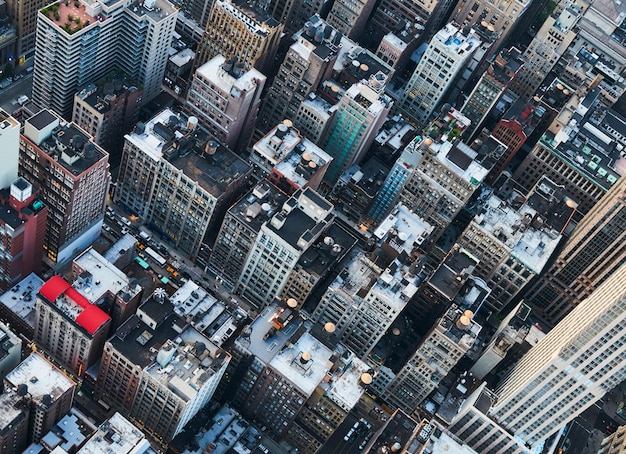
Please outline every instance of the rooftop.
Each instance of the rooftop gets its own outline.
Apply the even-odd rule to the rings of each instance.
[[[264,227],[276,234],[293,248],[304,250],[308,248],[326,228],[333,218],[333,205],[310,188],[306,188],[297,192],[283,204],[281,212],[274,214],[269,223]]]
[[[464,311],[453,303],[451,306],[439,321],[437,329],[443,331],[444,335],[467,351],[472,347],[483,327],[477,323],[470,317],[466,317],[467,311]]]
[[[167,300],[162,289],[157,289],[147,302],[117,330],[116,334],[108,341],[131,362],[143,368],[146,373],[169,389],[185,402],[191,400],[208,380],[228,359],[228,355],[205,336],[192,327],[188,326],[184,320],[173,312],[173,305]]]
[[[44,396],[50,396],[53,402],[66,392],[74,387],[75,383],[71,379],[65,375],[56,367],[37,352],[33,352],[27,357],[14,369],[6,376],[6,380],[11,387],[16,388],[20,385],[26,385],[28,393],[37,404],[41,404],[44,400]]]
[[[375,140],[378,145],[389,148],[394,152],[395,152],[406,146],[409,141],[416,135],[416,128],[400,116],[395,116],[388,119],[378,133]]]
[[[363,374],[368,372],[371,368],[368,364],[353,356],[350,360],[339,376],[336,372],[335,377],[325,395],[338,405],[347,412],[348,412],[356,405],[364,392],[364,388],[360,381]]]
[[[336,223],[333,222],[330,226],[324,233],[324,237],[319,237],[317,242],[303,253],[298,263],[301,266],[309,273],[314,275],[321,276],[329,269],[349,251],[354,247],[358,240],[354,233],[346,230]]]
[[[623,140],[624,129],[619,123],[614,121],[615,116],[607,118],[606,110],[599,106],[596,100],[589,106],[585,97],[581,102],[569,122],[556,134],[547,131],[540,139],[540,145],[548,150],[600,187],[607,190],[626,172],[626,155],[623,144],[619,142]],[[597,96],[597,93],[592,93],[588,96]]]
[[[445,259],[430,277],[428,281],[430,286],[436,290],[449,301],[453,301],[478,263],[480,261],[467,251],[455,245]]]
[[[79,448],[98,428],[92,424],[87,417],[74,408],[72,408],[69,413],[62,418],[49,432],[42,437],[39,445],[36,445],[41,448],[45,447],[51,451],[58,447],[67,452],[72,452]],[[30,446],[33,452],[41,452],[35,450],[35,444]]]
[[[97,306],[91,303],[83,294],[73,287],[61,276],[53,276],[40,288],[39,295],[43,297],[48,304],[50,304],[69,319],[73,321],[87,332],[92,335],[105,326],[110,322],[110,317],[101,309]]]
[[[473,52],[481,43],[481,41],[473,29],[467,30],[453,23],[449,23],[437,33],[436,33],[433,39],[443,44],[450,49],[451,52],[461,55]]]
[[[270,219],[273,214],[278,210],[279,211],[287,197],[274,186],[266,181],[262,181],[257,184],[247,195],[243,197],[233,206],[229,210],[229,214],[243,223],[253,232],[258,232],[263,224]]]
[[[104,256],[104,260],[114,264],[120,256],[123,253],[130,250],[134,250],[137,240],[132,234],[128,233],[119,238],[105,253]]]
[[[3,430],[8,430],[16,419],[20,418],[22,414],[24,418],[27,418],[27,413],[20,403],[20,397],[14,389],[6,389],[0,396],[0,428]]]
[[[59,1],[45,7],[39,11],[56,25],[64,30],[70,35],[89,25],[97,22],[97,19],[88,13],[84,3],[74,0],[67,2],[63,1]]]
[[[386,424],[374,442],[374,448],[385,446],[388,448],[399,442],[403,448],[409,442],[414,431],[419,423],[401,410],[396,410],[388,420]],[[373,449],[372,449],[372,452],[379,452]]]
[[[306,138],[302,138],[300,142],[280,160],[274,165],[274,170],[301,188],[305,186],[311,177],[316,171],[330,162],[333,158],[312,142]]]
[[[295,150],[297,145],[301,144],[303,140],[298,130],[293,127],[290,120],[286,120],[276,126],[263,137],[253,145],[250,161],[257,163],[264,168],[268,172]],[[312,150],[318,149],[325,154],[324,158],[331,159],[331,157],[313,144]],[[302,155],[304,151],[301,146],[297,154]]]
[[[34,116],[26,120],[24,135],[38,145],[42,152],[50,156],[74,176],[78,176],[98,162],[108,158],[108,153],[96,144],[90,136],[73,123],[62,122],[48,110],[43,110]],[[51,133],[47,132],[51,129]]]
[[[203,288],[190,279],[171,296],[170,300],[174,307],[175,313],[184,318],[190,320],[195,329],[207,336],[212,342],[219,346],[223,344],[235,332],[239,322],[246,317],[246,314],[239,311],[231,312],[224,303],[220,302]]]
[[[375,197],[382,185],[390,169],[373,157],[362,165],[353,165],[340,177],[340,181],[347,185],[351,185],[355,186],[370,198]]]
[[[542,215],[526,204],[522,205],[518,210],[496,196],[491,196],[483,207],[480,214],[474,218],[474,222],[478,224],[481,228],[494,236],[511,251],[511,255],[516,258],[534,272],[539,275],[549,258],[561,240],[561,233],[547,226]]]
[[[116,413],[107,420],[101,424],[94,436],[79,450],[77,454],[140,454],[145,452],[150,448],[150,444],[139,429],[118,413]]]
[[[45,282],[34,273],[31,273],[21,281],[13,287],[0,295],[0,302],[18,317],[34,329],[36,321],[36,314],[35,310],[36,300],[36,296]]]
[[[250,33],[265,36],[269,35],[272,30],[280,25],[269,13],[261,11],[248,5],[247,0],[217,0],[216,3],[218,5],[240,20],[247,28]]]
[[[380,241],[385,241],[400,253],[403,251],[410,255],[415,249],[420,247],[433,231],[434,227],[429,224],[410,210],[400,202],[392,211],[379,225],[374,232],[374,236]]]
[[[293,346],[284,346],[270,362],[270,366],[285,377],[296,387],[307,396],[310,396],[329,371],[332,365],[330,361],[332,354],[331,350],[307,332],[302,335]]]
[[[95,110],[101,114],[105,114],[112,110],[112,104],[118,97],[123,96],[130,92],[135,92],[139,89],[135,85],[132,80],[128,79],[122,72],[116,72],[106,76],[95,84],[89,84],[74,96],[80,99]]]
[[[245,175],[250,171],[251,166],[225,147],[217,142],[199,127],[190,128],[183,114],[175,114],[171,109],[165,109],[152,118],[147,124],[138,123],[133,132],[125,136],[126,140],[130,142],[156,161],[163,159],[171,162],[173,166],[183,171],[185,175],[214,197],[219,198],[232,182]]]
[[[124,273],[92,248],[89,248],[73,261],[83,270],[73,284],[73,287],[80,291],[92,304],[96,304],[104,298],[106,294],[119,295],[126,300],[129,300],[136,295],[142,290],[136,281],[131,282]]]
[[[236,60],[230,59],[227,62],[224,56],[218,55],[207,62],[196,70],[195,77],[201,77],[208,81],[224,94],[230,95],[233,88],[243,92],[249,91],[258,85],[258,81],[266,79],[264,75],[254,68],[244,71],[237,66]]]
[[[296,333],[301,326],[303,321],[298,312],[292,310],[283,304],[279,304],[275,302],[266,307],[259,315],[242,333],[240,337],[236,340],[236,344],[258,358],[258,359],[267,365],[274,357]]]
[[[454,171],[459,177],[475,186],[479,185],[487,175],[489,168],[486,168],[479,162],[480,154],[468,146],[460,142],[452,142],[445,140],[444,141],[432,143],[429,148],[436,154],[436,158],[444,165]]]

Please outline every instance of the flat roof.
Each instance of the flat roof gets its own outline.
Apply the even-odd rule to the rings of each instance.
[[[266,181],[261,181],[256,186],[229,209],[228,213],[244,225],[252,232],[257,233],[265,222],[268,221],[275,212],[280,211],[283,204],[288,197],[277,188]]]
[[[264,363],[268,364],[274,357],[296,333],[303,323],[303,320],[297,311],[293,311],[289,314],[294,316],[289,319],[283,317],[283,320],[288,320],[287,323],[281,322],[282,327],[271,334],[269,331],[278,326],[273,322],[285,314],[286,308],[284,304],[280,305],[275,302],[264,309],[254,321],[243,331],[241,335],[236,341],[237,345],[251,353]]]
[[[450,301],[452,302],[471,273],[480,261],[464,249],[457,247],[453,249],[430,277],[428,281],[429,285],[435,289]]]
[[[49,110],[45,109],[39,112],[33,116],[28,118],[27,121],[34,127],[38,130],[41,130],[52,123],[58,120],[58,116],[53,115]]]
[[[20,408],[19,403],[20,398],[14,390],[9,388],[4,390],[0,397],[0,428],[3,430],[7,430],[10,425],[23,414],[26,419],[27,415],[24,409]]]
[[[364,392],[364,388],[360,381],[362,375],[372,369],[368,364],[353,355],[347,367],[339,377],[334,378],[329,388],[326,392],[326,396],[336,403],[346,411],[349,411],[357,404]]]
[[[116,454],[141,454],[145,452],[150,448],[150,444],[141,431],[117,412],[101,425],[97,431],[81,449],[76,454],[101,454],[105,453]]]
[[[410,210],[404,204],[399,203],[383,221],[379,225],[374,232],[374,236],[379,240],[385,240],[396,246],[398,252],[403,251],[410,255],[415,248],[420,246],[430,235],[433,231],[434,227]]]
[[[252,89],[257,85],[259,80],[264,80],[265,76],[260,72],[253,68],[241,73],[238,77],[231,71],[227,71],[223,66],[227,59],[222,55],[218,55],[213,58],[196,70],[195,77],[200,76],[211,83],[223,93],[230,94],[233,88],[246,92]]]
[[[111,320],[110,316],[97,306],[91,303],[83,294],[73,287],[61,276],[52,276],[40,289],[39,294],[45,298],[49,304],[56,308],[79,326],[92,335]]]
[[[332,355],[332,351],[309,333],[305,332],[293,346],[286,346],[271,360],[270,365],[273,369],[280,373],[286,378],[297,388],[309,397],[324,378],[331,368],[332,364],[329,360]],[[310,359],[306,362],[301,358],[303,353],[309,353]]]
[[[0,297],[0,302],[18,317],[34,329],[36,322],[36,314],[35,310],[36,300],[36,296],[44,283],[42,279],[34,273],[31,273],[21,281],[5,292]]]
[[[51,449],[60,448],[67,452],[75,450],[86,442],[89,437],[94,434],[97,429],[86,416],[73,407],[68,414],[64,416],[50,431],[41,438],[41,444],[30,446],[34,453],[37,446],[43,449],[42,443]]]
[[[51,396],[53,401],[75,386],[75,382],[65,375],[56,367],[37,352],[33,352],[27,357],[14,369],[6,376],[5,380],[11,385],[16,388],[22,384],[27,385],[28,392],[33,400],[40,405],[45,395]]]
[[[138,123],[134,131],[125,136],[126,140],[133,144],[155,161],[166,159],[175,167],[183,171],[186,176],[215,198],[219,198],[232,182],[245,175],[250,171],[251,166],[227,148],[219,143],[201,128],[197,127],[193,130],[187,129],[186,118],[169,109],[164,109],[152,118],[145,124]],[[207,143],[215,141],[216,148],[213,154],[205,154]]]
[[[94,248],[89,248],[77,258],[73,262],[85,271],[79,276],[73,284],[73,287],[80,291],[92,304],[97,303],[108,293],[115,295],[121,294],[123,298],[130,299],[142,291],[141,286],[137,285],[131,286],[130,281],[124,273],[101,255]]]

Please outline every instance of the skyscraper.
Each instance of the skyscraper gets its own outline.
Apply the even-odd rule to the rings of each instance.
[[[227,59],[238,55],[245,71],[253,67],[265,74],[273,62],[283,30],[283,24],[279,23],[270,15],[251,6],[243,0],[216,0],[213,5],[209,19],[201,41],[198,46],[195,67],[199,67],[216,56],[221,54]]]
[[[329,37],[325,35],[328,25],[317,16],[313,16],[305,25],[297,38],[296,42],[290,46],[274,80],[263,102],[262,113],[259,118],[258,127],[263,133],[286,118],[293,121],[301,103],[306,99],[309,94],[315,91],[322,82],[331,77],[333,67],[339,53],[341,35],[333,28],[329,28]]]
[[[536,283],[525,292],[525,300],[536,312],[541,317],[549,323],[555,324],[565,317],[573,308],[577,306],[626,262],[626,178],[622,177],[593,208],[589,211],[578,225],[551,266]]]
[[[407,85],[398,103],[398,110],[410,117],[415,119],[418,123],[424,126],[441,101],[445,93],[454,83],[456,77],[471,57],[473,53],[480,45],[481,41],[472,29],[462,29],[455,24],[449,23],[432,38],[420,60]]]
[[[45,241],[46,259],[51,263],[65,263],[93,242],[99,236],[104,216],[105,200],[110,180],[108,154],[94,143],[91,137],[73,123],[61,123],[59,118],[49,110],[43,110],[26,121],[23,133],[20,137],[19,174],[28,182],[40,187],[42,199],[49,208]]]
[[[626,266],[621,266],[600,286],[568,315],[527,353],[498,387],[496,391],[498,398],[490,413],[499,423],[527,443],[533,445],[545,439],[589,407],[626,378]],[[579,262],[573,258],[572,263]]]
[[[589,4],[582,1],[561,0],[555,13],[548,17],[535,36],[523,55],[526,64],[512,85],[513,90],[519,97],[528,97],[533,94],[566,50],[576,36],[576,32],[574,29],[582,14]]]
[[[197,69],[187,96],[185,111],[198,118],[202,125],[221,142],[235,152],[242,154],[246,152],[256,122],[259,109],[261,93],[267,78],[256,69],[243,70],[238,63],[238,59],[234,57],[227,61],[222,55],[218,55]]]
[[[322,146],[333,158],[324,179],[331,187],[346,170],[353,164],[358,164],[367,150],[374,140],[388,113],[393,103],[390,97],[384,94],[384,84],[387,78],[382,72],[373,76],[365,83],[360,82],[351,86],[341,98],[337,106],[337,111]]]
[[[33,82],[33,102],[39,108],[51,108],[66,118],[70,118],[74,95],[78,88],[94,82],[116,68],[120,68],[143,87],[143,99],[147,101],[155,97],[160,91],[178,11],[166,0],[150,0],[143,2],[132,0],[119,0],[112,3],[98,0],[90,3],[59,1],[40,10],[38,16],[36,58]]]
[[[0,108],[0,147],[3,151],[3,165],[0,174],[0,189],[8,188],[17,177],[18,175],[19,151],[20,129],[20,123],[6,112]]]
[[[3,259],[0,263],[0,289],[6,291],[26,276],[32,272],[40,272],[42,266],[43,248],[46,230],[46,225],[48,210],[45,204],[39,197],[38,191],[33,191],[33,186],[21,177],[14,181],[10,188],[0,191],[0,225],[2,233],[0,237],[0,249]]]

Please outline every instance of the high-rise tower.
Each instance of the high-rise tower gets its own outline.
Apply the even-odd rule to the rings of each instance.
[[[166,0],[150,0],[143,2],[132,0],[121,0],[108,2],[97,0],[92,2],[67,2],[59,1],[39,11],[35,54],[36,60],[33,82],[33,103],[40,108],[52,108],[66,118],[70,117],[75,93],[78,88],[98,80],[115,68],[119,68],[143,86],[143,99],[147,101],[155,97],[160,91],[178,11]]]
[[[583,302],[577,307],[527,353],[498,388],[496,392],[499,398],[492,408],[491,414],[499,423],[527,443],[533,445],[545,439],[589,407],[626,378],[626,266],[621,266]],[[585,264],[574,257],[570,263]],[[588,235],[589,240],[593,242],[595,235]],[[599,223],[598,229],[602,230],[603,224]]]
[[[626,178],[621,178],[589,212],[581,221],[550,268],[526,293],[526,302],[546,321],[554,324],[558,322],[585,299],[626,261]]]

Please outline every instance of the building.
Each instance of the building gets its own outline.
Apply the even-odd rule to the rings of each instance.
[[[28,440],[36,444],[65,415],[69,412],[72,407],[76,384],[39,353],[35,352],[31,354],[6,376],[4,383],[5,387],[16,391],[18,396],[25,398],[24,404],[28,407]]]
[[[271,303],[280,293],[301,256],[311,247],[330,225],[334,217],[332,205],[310,188],[298,191],[289,199],[283,203],[282,208],[261,226],[237,284],[237,290],[257,308],[262,309]]]
[[[14,60],[20,64],[33,57],[35,50],[37,19],[38,11],[48,3],[46,0],[41,0],[25,3],[18,0],[10,0],[6,2],[8,15],[15,26],[15,31],[17,39],[13,56]]]
[[[479,215],[475,216],[457,240],[458,244],[466,250],[480,259],[473,273],[485,281],[492,291],[485,302],[492,309],[499,311],[506,307],[531,280],[542,273],[561,240],[563,232],[574,214],[576,204],[562,193],[562,188],[543,178],[533,194],[522,204],[520,199],[503,200],[493,194],[481,207]]]
[[[66,367],[74,374],[81,377],[87,369],[99,359],[106,339],[109,333],[111,318],[101,309],[87,300],[83,295],[60,276],[53,276],[41,288],[37,297],[36,309],[37,319],[34,341],[45,350],[61,364]]]
[[[618,454],[623,453],[626,449],[626,438],[623,436],[626,432],[626,425],[618,427],[615,432],[604,439],[597,454]]]
[[[493,392],[489,391],[483,382],[462,405],[457,414],[453,419],[447,429],[451,433],[477,452],[487,454],[530,454],[531,451],[517,440],[516,437],[488,416],[490,410],[497,397]]]
[[[531,1],[525,0],[518,0],[514,1],[500,0],[493,2],[488,2],[483,0],[472,3],[462,3],[455,6],[449,21],[465,26],[471,26],[476,29],[485,28],[493,40],[492,48],[495,52],[509,36],[510,31],[517,25],[518,20],[525,12]]]
[[[264,87],[266,77],[255,69],[243,70],[236,56],[228,60],[219,54],[197,69],[194,75],[187,97],[185,111],[191,115],[196,117],[207,130],[211,134],[219,141],[238,154],[242,154],[246,152],[256,122],[259,109],[261,93]]]
[[[380,4],[376,9],[371,18],[368,28],[381,37],[391,32],[395,32],[404,27],[404,24],[413,24],[422,30],[426,29],[427,33],[432,34],[432,30],[439,30],[441,27],[441,21],[446,17],[450,7],[454,5],[454,2],[444,1],[420,1],[408,3],[395,0],[382,0]]]
[[[195,53],[192,49],[187,48],[185,43],[180,42],[176,42],[170,53],[165,71],[163,84],[174,96],[179,97],[185,96],[190,84],[190,74],[193,68]],[[172,55],[171,55],[173,51],[178,51]],[[180,18],[180,10],[179,15]]]
[[[429,239],[434,243],[452,221],[487,175],[489,169],[494,162],[491,156],[498,148],[477,151],[459,141],[451,142],[442,138],[434,140],[430,137],[422,138],[418,136],[405,150],[411,150],[418,155],[419,162],[407,178],[404,172],[400,173],[396,188],[404,181],[394,202],[384,202],[390,206],[398,200],[435,228]],[[396,189],[387,194],[392,196]],[[392,200],[389,196],[386,200]]]
[[[420,139],[416,139],[405,147],[387,175],[384,182],[377,195],[369,212],[370,219],[375,223],[379,223],[395,205],[398,195],[414,171],[416,171],[422,157],[417,146],[419,143]]]
[[[352,165],[360,163],[365,153],[373,142],[385,120],[393,104],[391,98],[384,94],[384,86],[388,77],[383,73],[374,74],[366,83],[358,82],[351,86],[340,99],[327,135],[323,139],[321,146],[333,159],[324,179],[328,186],[332,187],[343,173]]]
[[[469,119],[471,123],[470,129],[466,133],[466,137],[473,137],[475,133],[481,130],[483,124],[505,92],[524,64],[524,60],[521,57],[521,53],[516,47],[511,47],[510,49],[501,51],[493,60],[475,85],[461,109],[461,113]]]
[[[575,28],[580,18],[589,5],[585,2],[571,1],[561,1],[557,7],[556,11],[547,18],[523,54],[525,65],[514,81],[511,88],[520,98],[528,98],[532,96],[555,65],[558,59],[563,55],[574,39],[577,33]]]
[[[380,189],[382,189],[385,177],[389,174],[389,168],[376,159],[372,158],[361,166],[355,164],[346,171],[340,178],[334,188],[330,196],[332,198],[336,198],[336,207],[342,211],[349,219],[355,222],[359,222],[364,219],[368,211],[372,205]]]
[[[4,257],[0,270],[0,289],[5,291],[12,287],[32,272],[41,272],[48,209],[39,196],[38,191],[33,191],[33,186],[20,176],[11,184],[10,188],[0,190],[0,226],[2,230],[0,237],[0,250]]]
[[[99,236],[104,216],[106,195],[108,190],[110,177],[109,172],[108,153],[94,143],[92,138],[73,123],[62,123],[56,115],[48,110],[43,110],[26,120],[23,133],[20,137],[20,151],[19,174],[31,184],[40,188],[40,195],[48,209],[47,227],[44,245],[47,261],[52,264],[63,264],[90,245]]]
[[[294,127],[290,120],[284,120],[272,129],[252,146],[249,160],[252,164],[257,166],[263,174],[267,174],[266,179],[287,195],[291,195],[299,189],[308,187],[317,190],[332,160],[331,156],[304,136]]]
[[[308,138],[315,144],[319,144],[326,135],[335,111],[332,104],[320,95],[319,97],[311,92],[307,98],[301,102],[293,122],[296,127],[300,130],[302,135]],[[335,84],[331,85],[339,91],[339,88]],[[321,86],[329,86],[330,82]],[[331,89],[326,89],[325,93]]]
[[[75,94],[72,115],[72,121],[90,135],[97,144],[111,154],[117,164],[120,158],[123,144],[123,134],[129,133],[138,120],[139,109],[143,96],[143,89],[137,87],[134,82],[121,73],[113,73],[105,78],[90,84]]]
[[[316,15],[312,17],[297,34],[297,40],[289,47],[276,76],[264,100],[257,128],[263,133],[286,118],[294,120],[302,102],[312,93],[314,93],[322,82],[330,78],[341,47],[341,34],[331,27],[327,37],[326,29],[330,26]],[[307,136],[311,140],[315,141],[313,137]]]
[[[549,128],[553,129],[569,111],[568,104],[578,101],[577,95],[573,95],[574,89],[566,85],[556,77],[550,84],[546,86],[531,99],[521,98],[514,102],[504,115],[498,122],[490,134],[507,146],[506,151],[501,155],[491,171],[487,181],[492,184],[502,174],[526,141],[533,143]],[[485,135],[484,129],[480,137]]]
[[[195,64],[197,68],[220,54],[228,59],[238,55],[245,71],[254,68],[267,75],[275,57],[284,26],[278,22],[269,14],[251,6],[244,0],[215,0],[213,4],[207,25],[197,49],[197,59]]]
[[[407,118],[413,118],[418,124],[425,126],[441,102],[447,90],[453,86],[456,78],[470,59],[475,50],[481,45],[481,41],[472,28],[468,31],[450,22],[431,39],[397,104],[396,109],[403,113]]]
[[[626,359],[623,354],[626,302],[624,280],[625,266],[620,266],[580,304],[575,308],[526,354],[496,390],[498,398],[490,413],[501,425],[514,433],[527,444],[535,445],[554,433],[596,402],[626,378]]]
[[[360,37],[365,28],[366,23],[375,6],[376,2],[372,0],[367,0],[351,1],[339,0],[334,2],[330,11],[327,17],[328,24],[344,35],[351,39],[355,39]]]
[[[34,273],[31,273],[10,289],[0,295],[0,317],[4,323],[10,325],[24,340],[33,341],[36,323],[36,296],[45,282]]]
[[[0,408],[2,411],[2,417],[0,420],[0,453],[5,454],[23,451],[27,447],[29,440],[29,424],[30,410],[27,399],[24,395],[19,395],[15,389],[10,388],[5,390],[0,397]]]
[[[496,367],[506,359],[518,360],[524,354],[541,339],[545,336],[540,325],[532,322],[531,310],[526,304],[520,303],[517,308],[511,311],[501,322],[491,340],[469,371],[478,379],[482,380],[489,374],[495,371]],[[506,370],[506,361],[502,367]]]
[[[361,361],[348,351],[345,356],[334,363],[336,370],[333,379],[327,384],[320,384],[299,412],[288,430],[285,438],[288,444],[297,448],[299,453],[314,454],[326,443],[334,432],[345,420],[351,410],[356,406],[364,392],[368,382],[371,382],[370,367],[367,363]]]
[[[357,244],[358,236],[355,232],[337,222],[333,222],[325,232],[323,237],[318,237],[317,241],[301,256],[293,270],[290,274],[281,292],[281,299],[286,301],[292,298],[297,302],[297,309],[301,308],[312,294],[325,279]]]
[[[73,407],[69,413],[61,418],[58,422],[49,432],[42,436],[40,442],[35,444],[31,444],[24,452],[31,454],[46,454],[53,451],[58,448],[66,452],[75,452],[84,445],[88,438],[96,432],[97,428],[88,418]]]
[[[626,221],[626,209],[624,198],[626,187],[626,179],[620,178],[601,200],[584,216],[554,261],[539,280],[525,291],[525,301],[534,309],[538,316],[550,324],[556,324],[561,320],[575,307],[588,297],[626,261],[626,252],[622,246],[624,230],[623,226]]]
[[[115,413],[111,417],[101,424],[96,432],[89,439],[77,452],[77,454],[97,454],[107,452],[118,454],[142,454],[151,452],[150,444],[141,431],[119,413]]]
[[[210,240],[205,238],[213,225],[217,225],[226,209],[243,191],[244,183],[250,171],[250,166],[225,147],[221,145],[194,123],[166,108],[145,124],[139,122],[133,132],[125,136],[125,143],[114,200],[139,217],[141,221],[166,238],[194,259],[201,255]]]
[[[125,414],[145,432],[157,439],[168,442],[179,433],[194,415],[210,401],[230,359],[230,355],[209,340],[174,311],[175,307],[166,296],[164,289],[157,289],[153,295],[128,319],[106,343],[96,383],[96,395],[110,403],[112,407]]]
[[[22,341],[14,332],[10,330],[8,326],[3,323],[0,323],[0,380],[4,380],[7,374],[13,370],[20,362],[21,356]]]
[[[410,414],[415,411],[420,403],[433,391],[456,364],[473,346],[482,328],[479,324],[473,320],[473,312],[469,310],[464,311],[453,303],[443,316],[421,342],[414,354],[386,388],[381,397],[389,404]]]
[[[220,276],[224,283],[233,289],[242,273],[249,253],[252,249],[260,229],[282,205],[286,198],[282,192],[267,182],[261,182],[227,211],[214,245],[209,261],[209,267]]]
[[[398,205],[373,234],[381,244],[372,254],[361,254],[353,260],[348,265],[329,286],[312,315],[313,320],[322,324],[333,323],[336,328],[335,334],[342,343],[361,358],[366,358],[416,292],[422,279],[407,258],[424,243],[432,231],[432,227],[402,205]]]
[[[111,318],[111,333],[115,330],[136,311],[144,291],[135,279],[130,279],[118,268],[93,249],[89,248],[72,262],[72,275],[73,287],[84,295],[91,304],[95,304],[109,314]]]
[[[87,3],[58,1],[40,10],[37,17],[36,62],[33,80],[33,102],[36,107],[53,109],[65,118],[70,118],[75,94],[79,89],[97,81],[115,69],[121,69],[143,88],[143,101],[148,101],[155,97],[160,91],[178,10],[166,0],[151,0],[146,4],[131,0],[121,0],[114,3],[96,1]],[[145,32],[138,35],[133,31],[145,27]]]
[[[6,164],[0,173],[0,189],[8,188],[18,176],[20,129],[21,126],[19,122],[2,109],[0,109],[0,146],[4,151],[3,156],[6,160]]]
[[[598,90],[593,90],[582,99],[574,103],[572,115],[562,120],[558,116],[555,122],[559,123],[556,128],[551,127],[542,135],[537,144],[519,166],[513,175],[514,180],[525,190],[529,190],[544,175],[565,188],[579,203],[578,211],[584,215],[590,211],[625,172],[622,157],[626,127],[615,112],[600,107]]]

